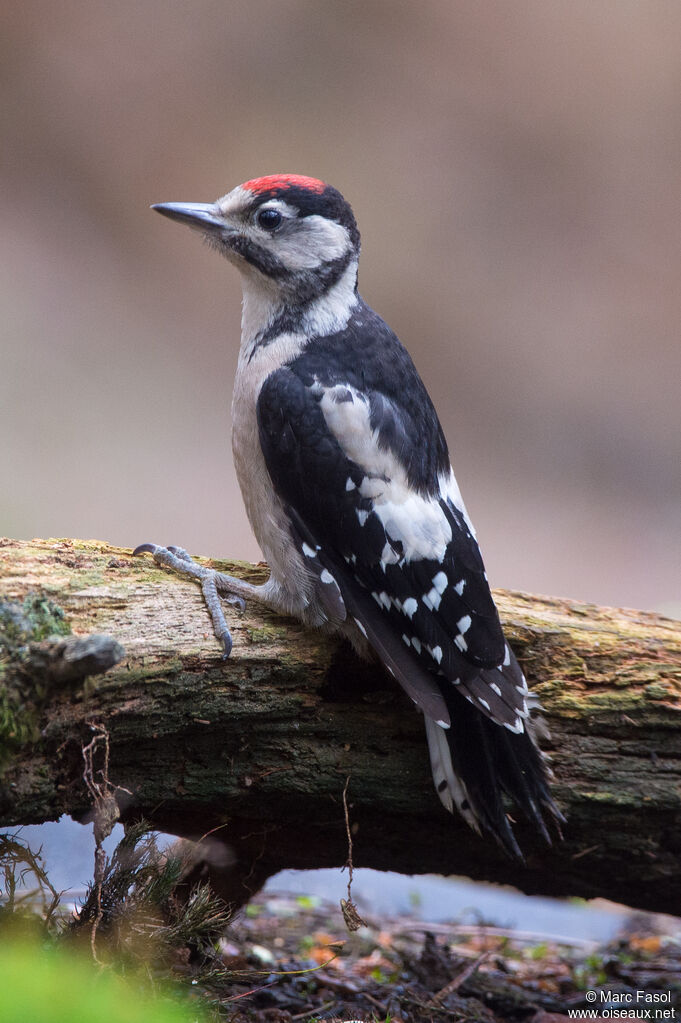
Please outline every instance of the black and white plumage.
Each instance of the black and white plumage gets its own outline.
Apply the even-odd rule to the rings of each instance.
[[[360,237],[351,209],[340,193],[316,179],[279,174],[245,183],[213,204],[163,204],[156,209],[197,229],[241,271],[244,291],[241,345],[233,399],[233,447],[236,469],[251,524],[272,572],[267,583],[259,587],[203,569],[165,549],[143,544],[159,562],[200,578],[226,646],[229,634],[218,607],[217,593],[257,598],[275,610],[299,616],[305,623],[343,633],[363,655],[373,651],[424,714],[435,787],[446,809],[456,808],[475,830],[490,832],[510,854],[520,855],[503,803],[504,793],[532,819],[548,841],[544,817],[561,819],[549,793],[547,768],[534,740],[525,679],[503,634],[474,533],[449,462],[448,449],[435,409],[407,351],[383,320],[363,302],[356,288]]]

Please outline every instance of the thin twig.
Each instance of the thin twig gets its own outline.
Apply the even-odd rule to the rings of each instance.
[[[347,863],[348,869],[347,900],[341,899],[340,904],[346,926],[350,932],[356,931],[362,926],[368,926],[360,915],[352,898],[353,860],[352,856],[353,846],[347,799],[347,794],[350,778],[348,774],[342,794],[347,839],[348,843],[348,854]]]
[[[457,991],[462,984],[468,979],[491,954],[489,950],[484,952],[471,963],[467,964],[451,981],[435,994],[433,995],[428,1004],[432,1007],[436,1007],[440,1003],[449,995]]]
[[[91,723],[90,727],[95,734],[90,742],[82,748],[84,764],[83,779],[94,804],[93,830],[95,841],[94,868],[94,880],[97,910],[91,927],[90,938],[91,951],[94,961],[101,965],[96,952],[96,933],[103,916],[101,897],[106,865],[106,854],[103,847],[103,841],[111,832],[120,815],[114,792],[116,787],[111,784],[109,777],[110,740],[108,731],[103,725]],[[103,767],[97,772],[101,777],[101,783],[95,779],[94,759],[97,753],[103,747]]]
[[[353,846],[348,807],[347,800],[347,793],[349,785],[350,777],[348,774],[342,794],[346,831],[348,846],[348,856],[347,860],[348,872],[348,882],[347,886],[348,902],[352,904],[352,896],[351,889],[353,874],[353,861],[352,856]]]

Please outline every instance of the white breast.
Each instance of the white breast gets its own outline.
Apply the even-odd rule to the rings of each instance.
[[[281,502],[275,491],[265,463],[259,440],[256,412],[257,399],[264,380],[285,361],[294,357],[302,348],[302,339],[297,335],[287,334],[256,350],[250,358],[241,352],[235,378],[232,406],[232,446],[236,473],[250,524],[273,576],[291,597],[291,613],[303,614],[312,592],[313,582],[301,555],[293,544],[286,515]]]
[[[318,581],[293,543],[286,514],[268,473],[259,440],[256,411],[258,397],[263,384],[270,374],[301,354],[308,337],[343,329],[357,301],[355,290],[357,263],[353,261],[336,285],[309,306],[301,326],[304,333],[283,334],[263,345],[254,347],[255,340],[266,327],[271,324],[282,307],[275,288],[262,281],[261,275],[243,272],[242,281],[244,297],[242,321],[242,337],[232,402],[232,447],[236,472],[250,524],[271,571],[271,576],[281,587],[288,610],[311,624],[320,624],[325,618],[313,597]]]

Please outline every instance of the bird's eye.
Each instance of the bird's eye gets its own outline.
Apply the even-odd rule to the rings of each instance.
[[[274,231],[281,225],[283,217],[281,213],[275,209],[269,208],[259,210],[256,216],[256,220],[259,226],[269,231]]]

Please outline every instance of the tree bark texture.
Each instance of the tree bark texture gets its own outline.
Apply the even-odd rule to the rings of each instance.
[[[92,793],[83,782],[83,750],[101,725],[109,738],[109,774],[124,822],[144,815],[159,830],[194,838],[213,830],[213,849],[229,850],[236,867],[221,886],[228,897],[241,900],[278,869],[344,865],[348,852],[342,793],[347,780],[354,865],[414,873],[434,872],[512,884],[529,893],[611,898],[640,908],[681,914],[681,624],[650,613],[612,609],[513,592],[495,592],[505,630],[545,710],[551,737],[544,745],[553,760],[555,798],[568,819],[563,838],[548,849],[522,819],[515,826],[527,865],[509,862],[490,839],[481,839],[443,810],[432,787],[422,718],[379,666],[361,663],[345,645],[250,604],[245,613],[225,608],[234,639],[233,656],[223,661],[197,586],[156,568],[148,557],[132,558],[129,550],[73,539],[0,542],[0,700],[0,824],[38,823],[67,813],[84,820],[92,810]],[[109,634],[125,651],[103,640],[104,665],[83,660],[80,673],[102,670],[112,648],[112,669],[84,680],[76,667],[62,669],[74,639],[16,641],[18,604],[26,614],[48,600],[51,615],[63,613],[73,635]],[[256,581],[265,577],[266,566],[214,561],[215,567]]]

